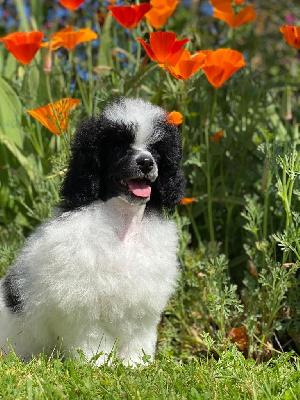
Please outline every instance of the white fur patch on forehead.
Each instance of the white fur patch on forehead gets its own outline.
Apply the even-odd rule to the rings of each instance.
[[[154,131],[154,121],[157,119],[163,119],[166,117],[166,113],[162,108],[153,105],[149,102],[141,99],[121,98],[118,102],[109,104],[103,111],[104,117],[115,123],[122,123],[128,126],[132,126],[136,127],[135,132],[135,146],[143,145],[151,143],[157,139],[160,133]]]

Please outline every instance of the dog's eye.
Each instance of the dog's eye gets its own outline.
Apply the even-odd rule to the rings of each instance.
[[[153,157],[156,161],[156,162],[160,162],[159,161],[161,157],[159,153],[157,148],[154,147],[150,149],[150,151]]]
[[[118,145],[114,147],[115,151],[117,152],[124,151],[125,147],[126,146],[120,145]]]

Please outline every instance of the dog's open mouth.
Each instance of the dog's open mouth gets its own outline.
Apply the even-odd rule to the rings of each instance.
[[[142,197],[145,198],[150,197],[151,193],[151,187],[149,183],[151,182],[146,179],[130,179],[126,180],[120,180],[120,184],[125,187],[134,195],[138,197]]]

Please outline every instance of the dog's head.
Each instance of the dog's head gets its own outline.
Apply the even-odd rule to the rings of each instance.
[[[113,197],[120,197],[130,204],[143,204],[147,203],[147,207],[152,207],[158,209],[165,207],[172,210],[184,195],[184,187],[185,181],[180,166],[182,153],[181,146],[181,136],[176,126],[168,122],[167,113],[159,107],[140,99],[119,98],[118,100],[107,104],[101,114],[97,117],[93,117],[83,122],[75,134],[72,146],[72,154],[68,171],[61,190],[63,201],[62,205],[66,209],[73,209],[90,203],[96,200],[105,201]]]

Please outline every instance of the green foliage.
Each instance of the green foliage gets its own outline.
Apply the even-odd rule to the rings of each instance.
[[[240,213],[244,220],[243,227],[246,233],[243,237],[245,256],[242,260],[246,265],[243,272],[244,278],[238,287],[232,284],[229,278],[230,273],[226,257],[219,254],[222,247],[211,242],[204,245],[200,239],[198,251],[187,251],[190,239],[188,219],[178,220],[180,229],[184,232],[181,236],[181,260],[184,267],[178,293],[176,297],[176,304],[172,304],[164,320],[163,337],[160,344],[163,352],[169,356],[188,358],[208,350],[217,355],[231,344],[227,336],[233,328],[245,327],[249,338],[244,345],[239,345],[246,355],[255,358],[259,361],[269,358],[275,351],[274,346],[283,351],[286,347],[286,343],[294,342],[294,346],[299,350],[298,337],[300,326],[298,297],[299,299],[299,273],[300,261],[298,249],[299,243],[299,203],[298,192],[294,190],[299,167],[300,158],[294,149],[284,150],[287,154],[283,157],[276,155],[283,149],[280,147],[268,152],[270,158],[265,165],[266,169],[264,198],[256,193],[244,197],[244,210]],[[191,222],[198,228],[190,209]],[[276,233],[270,235],[269,224]],[[170,342],[171,337],[176,338],[177,342]],[[282,229],[282,234],[277,229]]]
[[[99,368],[94,365],[79,359],[74,361],[67,359],[63,361],[56,357],[48,359],[42,356],[25,365],[12,355],[5,360],[0,361],[0,397],[4,399],[94,399],[98,398],[105,399],[203,399],[275,399],[293,400],[299,398],[300,392],[299,358],[295,357],[291,354],[285,354],[267,363],[258,365],[251,359],[246,360],[235,348],[231,348],[229,352],[224,352],[218,360],[212,358],[206,359],[192,360],[188,363],[179,363],[168,359],[160,358],[147,367],[139,366],[133,369],[122,365],[119,361],[115,360],[111,366],[106,365]]]
[[[267,378],[268,366],[257,366],[257,382],[249,371],[255,365],[233,350],[226,353],[234,341],[245,356],[261,361],[292,348],[300,351],[299,330],[300,200],[299,112],[297,108],[299,76],[296,70],[296,52],[286,44],[278,28],[283,25],[286,12],[296,12],[296,4],[292,1],[282,6],[277,1],[257,2],[258,23],[247,24],[232,31],[225,23],[203,15],[197,2],[192,2],[191,9],[180,5],[168,22],[166,30],[173,30],[181,40],[187,36],[190,40],[186,47],[192,53],[198,50],[230,47],[243,53],[248,65],[233,75],[220,89],[212,88],[200,70],[186,82],[176,80],[144,55],[135,37],[148,38],[151,27],[143,22],[133,31],[124,30],[109,14],[103,26],[98,25],[96,13],[91,4],[71,14],[70,20],[76,27],[95,26],[101,40],[97,49],[89,42],[81,44],[73,51],[53,52],[53,71],[46,76],[41,65],[47,49],[41,49],[28,67],[20,64],[0,46],[0,275],[4,273],[13,261],[25,238],[36,225],[51,215],[52,207],[59,203],[59,188],[67,167],[70,142],[79,121],[98,112],[106,101],[117,95],[146,98],[170,111],[177,110],[182,113],[183,165],[187,179],[187,196],[196,198],[192,204],[179,206],[175,214],[180,236],[179,255],[182,273],[177,292],[171,301],[159,329],[159,353],[182,361],[207,356],[207,365],[194,361],[180,370],[173,361],[161,360],[130,380],[128,371],[120,365],[116,367],[120,374],[112,377],[109,367],[104,367],[101,373],[92,367],[70,362],[35,360],[32,365],[22,366],[13,358],[3,364],[9,370],[8,381],[22,375],[22,383],[11,396],[7,385],[0,389],[0,394],[9,398],[27,395],[32,398],[64,398],[71,395],[86,398],[88,392],[111,398],[128,395],[138,396],[142,384],[155,383],[154,397],[175,397],[180,393],[189,398],[269,398],[280,394],[284,399],[296,398],[300,388],[292,383],[287,389],[287,371],[293,376],[293,369],[274,360],[273,378]],[[29,115],[27,111],[65,97],[81,99],[81,106],[71,115],[66,134],[56,137]],[[31,0],[31,19],[26,19],[23,0],[16,1],[20,24],[15,30],[45,29],[47,40],[58,28],[58,21],[53,22],[51,31],[44,25],[48,3],[41,7],[39,0]],[[41,364],[41,374],[49,374],[47,364],[55,371],[49,382],[64,374],[68,377],[66,387],[60,382],[54,390],[52,384],[42,385],[37,375]],[[230,331],[244,327],[247,336],[241,344],[230,335]],[[177,387],[185,372],[190,378],[190,388]],[[245,380],[234,367],[235,363],[249,375]],[[169,362],[174,373],[160,372],[160,362],[167,372]],[[123,386],[116,382],[124,375],[129,379]],[[224,136],[218,141],[213,137],[221,129]],[[95,373],[104,377],[94,383]],[[219,358],[219,362],[210,359],[210,353]],[[77,371],[84,371],[82,381]],[[282,385],[277,387],[275,376]],[[100,3],[101,12],[107,9]]]

